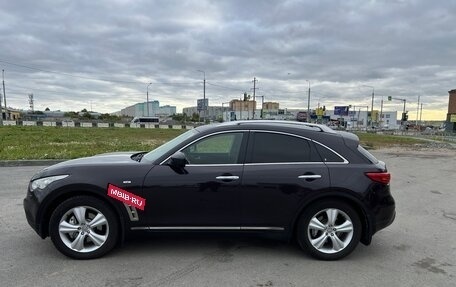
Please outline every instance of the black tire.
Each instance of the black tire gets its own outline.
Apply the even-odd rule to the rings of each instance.
[[[69,257],[76,259],[94,259],[102,256],[114,248],[117,242],[119,229],[117,219],[114,212],[102,200],[89,196],[79,196],[70,198],[59,204],[52,214],[50,219],[49,228],[49,233],[52,241],[55,246],[60,252]],[[97,215],[97,220],[94,220]],[[77,219],[80,218],[81,222]]]
[[[300,246],[312,256],[321,260],[338,260],[350,254],[356,247],[360,240],[362,229],[361,221],[358,214],[349,204],[333,200],[326,200],[324,201],[319,201],[306,208],[303,212],[298,222],[297,231],[297,240]],[[333,221],[330,220],[328,214],[338,214]],[[318,222],[313,219],[311,228],[310,225],[311,221],[314,217]],[[339,225],[341,231],[336,231]],[[340,241],[344,244],[337,245]]]

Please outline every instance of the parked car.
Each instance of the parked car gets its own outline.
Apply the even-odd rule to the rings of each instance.
[[[46,168],[34,175],[30,182],[24,204],[27,221],[43,239],[49,236],[57,249],[69,257],[80,259],[96,258],[106,254],[128,235],[140,230],[154,231],[201,231],[252,232],[273,235],[289,240],[295,238],[301,247],[318,259],[333,260],[341,258],[352,252],[360,241],[367,246],[376,232],[392,223],[395,216],[395,203],[390,191],[390,176],[385,165],[360,146],[357,136],[351,133],[334,131],[326,126],[286,121],[240,121],[220,124],[201,126],[186,132],[150,152],[119,152],[66,161]]]

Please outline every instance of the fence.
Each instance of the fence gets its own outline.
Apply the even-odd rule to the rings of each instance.
[[[76,128],[137,128],[176,129],[192,129],[195,127],[191,125],[185,125],[173,124],[171,125],[151,123],[140,124],[116,123],[94,122],[86,122],[64,121],[12,121],[7,120],[3,121],[3,126],[40,126],[53,127]]]

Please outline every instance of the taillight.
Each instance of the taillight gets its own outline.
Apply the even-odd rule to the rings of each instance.
[[[372,181],[384,184],[389,184],[390,182],[391,177],[390,173],[386,172],[368,172],[366,173],[365,173],[367,177],[369,177]]]

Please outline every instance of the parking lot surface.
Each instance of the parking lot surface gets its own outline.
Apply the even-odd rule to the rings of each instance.
[[[29,178],[43,167],[0,167],[0,286],[253,286],[257,287],[274,286],[455,286],[456,262],[456,150],[390,150],[373,151],[376,157],[386,162],[389,170],[392,174],[391,190],[396,200],[397,216],[394,224],[374,235],[371,246],[359,245],[352,255],[342,260],[333,262],[316,261],[301,251],[295,244],[252,237],[213,235],[194,235],[171,234],[156,236],[143,236],[127,241],[123,247],[117,249],[100,259],[85,261],[72,260],[61,255],[54,247],[49,238],[42,240],[26,222],[22,204]]]

